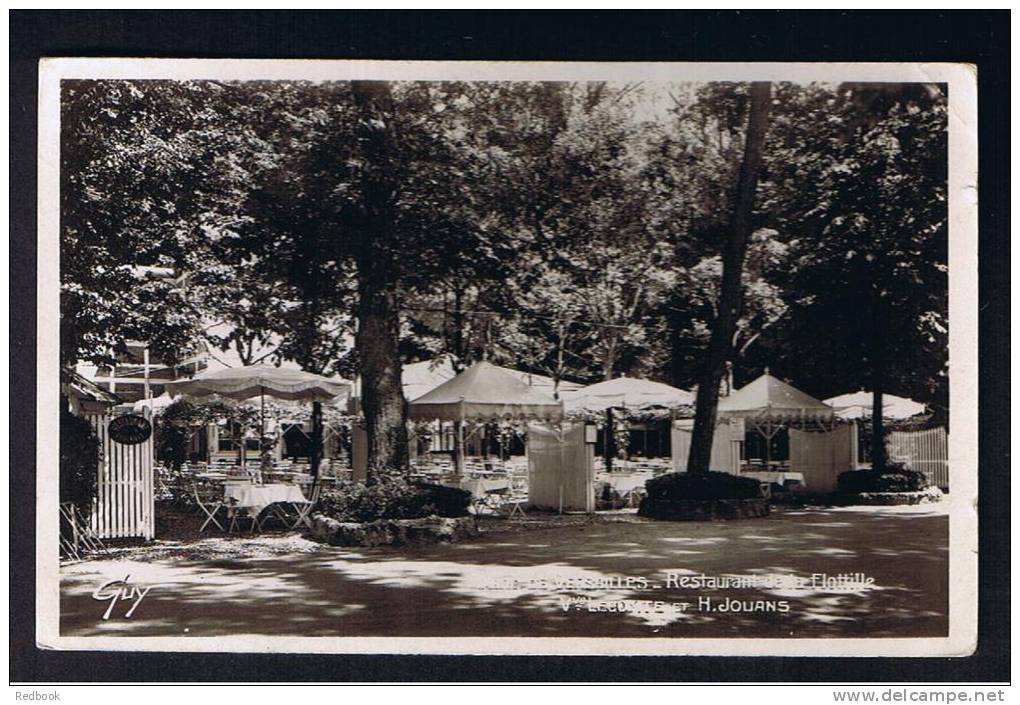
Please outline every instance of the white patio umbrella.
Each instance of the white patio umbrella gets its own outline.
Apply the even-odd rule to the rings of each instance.
[[[562,392],[567,411],[579,410],[602,411],[613,408],[637,410],[658,407],[672,408],[693,405],[695,400],[693,393],[662,383],[641,379],[622,377],[590,385],[577,390]]]
[[[300,370],[290,369],[261,364],[257,365],[223,369],[202,373],[190,379],[168,382],[165,387],[170,396],[184,395],[196,397],[219,396],[239,400],[244,400],[259,397],[261,402],[260,417],[260,446],[265,432],[265,396],[287,400],[302,400],[316,402],[330,401],[340,396],[350,396],[351,384],[343,379],[332,379]]]
[[[147,408],[155,412],[160,411],[172,404],[173,400],[168,393],[164,392],[162,395],[148,399],[143,399],[136,401],[133,405],[133,411],[140,412]]]
[[[826,399],[825,403],[833,407],[838,417],[847,420],[851,420],[871,417],[873,398],[872,392],[862,391],[846,394]],[[883,417],[896,420],[909,418],[925,412],[925,405],[906,398],[888,394],[883,394]]]

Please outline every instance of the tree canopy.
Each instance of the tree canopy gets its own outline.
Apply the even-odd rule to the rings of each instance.
[[[66,81],[61,99],[62,360],[108,361],[129,339],[147,340],[160,358],[174,362],[201,345],[233,350],[244,363],[291,360],[316,373],[364,376],[366,397],[388,445],[404,443],[390,431],[403,425],[399,367],[403,363],[449,354],[459,369],[480,358],[582,383],[631,374],[689,387],[695,384],[718,314],[719,290],[750,104],[747,84],[218,82],[214,81]],[[945,94],[938,85],[774,85],[741,287],[742,305],[728,346],[738,381],[747,381],[768,366],[818,397],[877,387],[943,408],[947,407],[947,136]],[[388,455],[382,465],[404,462]]]

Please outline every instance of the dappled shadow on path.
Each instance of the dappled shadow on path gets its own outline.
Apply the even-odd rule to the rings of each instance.
[[[168,558],[144,561],[121,557],[63,568],[61,633],[74,635],[203,636],[254,634],[298,636],[567,636],[786,637],[941,636],[948,632],[948,520],[943,514],[806,509],[779,512],[765,519],[706,523],[654,522],[632,519],[486,536],[476,541],[418,548],[343,549],[308,544],[304,551],[216,559]],[[152,587],[129,620],[118,608],[107,622],[99,618],[107,606],[90,596],[98,583],[127,576],[132,584]],[[678,586],[678,577],[700,575],[762,581],[759,585],[718,588]],[[874,581],[871,586],[852,586],[852,591],[806,583],[815,575],[859,574]],[[728,599],[736,602],[743,611],[717,611]],[[784,600],[789,611],[777,611]]]

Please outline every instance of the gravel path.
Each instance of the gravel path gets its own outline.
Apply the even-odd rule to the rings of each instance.
[[[321,545],[295,534],[219,537],[117,549],[105,558],[62,567],[61,630],[66,635],[207,636],[249,634],[308,636],[662,636],[695,637],[940,636],[948,626],[948,520],[942,505],[913,507],[778,510],[767,519],[702,523],[652,522],[624,513],[586,517],[530,517],[526,522],[483,522],[484,535],[472,542],[415,548],[342,549]],[[149,589],[129,619],[123,616],[134,602],[121,600],[107,621],[100,618],[110,603],[92,597],[99,584],[127,576],[130,587]]]

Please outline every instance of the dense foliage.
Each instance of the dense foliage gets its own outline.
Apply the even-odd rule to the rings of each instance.
[[[448,353],[458,370],[478,358],[563,379],[592,382],[624,374],[692,387],[719,311],[719,287],[750,103],[747,84],[445,83],[142,81],[68,81],[63,84],[61,179],[62,265],[62,355],[65,361],[106,361],[130,339],[150,340],[156,358],[177,362],[202,345],[234,352],[243,364],[291,360],[314,372],[361,377],[372,472],[408,461],[400,364]],[[739,386],[767,367],[820,399],[864,387],[908,397],[947,409],[947,108],[943,87],[928,84],[774,85],[742,278],[742,301],[728,351]]]
[[[929,484],[923,473],[911,470],[899,464],[887,463],[884,470],[869,470],[849,471],[840,474],[837,480],[837,488],[840,493],[847,494],[899,492],[916,492],[925,489]]]
[[[60,502],[72,502],[84,517],[90,516],[96,493],[101,450],[99,442],[88,421],[73,414],[62,403],[60,416],[59,471],[59,492]]]

